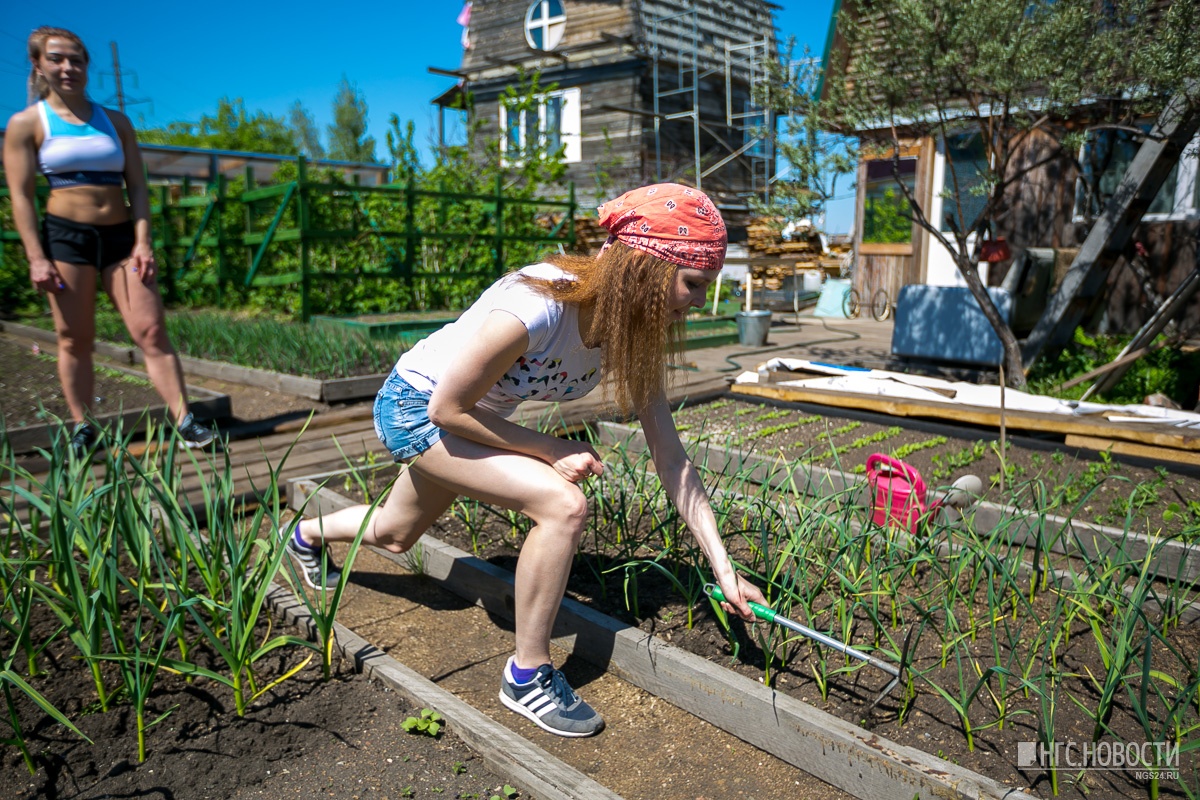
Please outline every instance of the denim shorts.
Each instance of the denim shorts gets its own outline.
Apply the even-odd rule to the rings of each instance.
[[[412,458],[428,449],[443,436],[444,432],[430,421],[428,414],[429,394],[419,391],[393,371],[377,395],[374,407],[374,426],[377,435],[397,463]]]

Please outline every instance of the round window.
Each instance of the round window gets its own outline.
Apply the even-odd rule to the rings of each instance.
[[[530,5],[525,18],[525,34],[528,43],[533,49],[547,51],[553,50],[560,44],[565,31],[566,20],[561,0],[536,0]]]

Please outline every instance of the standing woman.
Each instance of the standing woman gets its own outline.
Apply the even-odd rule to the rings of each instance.
[[[736,575],[722,542],[706,492],[678,437],[665,394],[668,345],[677,345],[678,325],[691,308],[704,306],[707,289],[723,266],[727,237],[719,212],[702,192],[672,183],[636,189],[599,207],[600,222],[611,235],[597,259],[557,255],[505,277],[490,287],[457,321],[434,333],[402,356],[375,401],[376,433],[397,462],[408,462],[385,502],[366,520],[370,508],[359,506],[285,527],[286,548],[313,587],[335,586],[340,573],[328,557],[325,542],[352,542],[365,522],[364,543],[405,553],[460,495],[520,512],[535,523],[521,548],[515,576],[515,653],[502,672],[500,700],[548,731],[567,737],[598,733],[604,722],[552,665],[549,647],[552,627],[587,519],[588,505],[580,483],[604,470],[598,455],[590,445],[541,433],[506,420],[523,400],[567,401],[587,395],[605,376],[618,404],[640,418],[657,473],[680,516],[697,539],[726,598],[725,610],[753,620],[747,601],[766,602],[759,590]]]
[[[81,40],[68,30],[44,26],[33,31],[28,40],[30,96],[38,101],[11,117],[5,136],[3,160],[12,200],[14,221],[26,253],[34,286],[48,295],[55,322],[58,345],[58,370],[65,399],[76,423],[70,448],[77,457],[88,453],[100,434],[88,417],[94,384],[92,353],[97,282],[101,283],[117,308],[135,344],[143,351],[148,376],[168,407],[185,447],[203,447],[214,441],[215,432],[196,422],[188,410],[181,364],[167,336],[163,306],[156,282],[157,266],[153,255],[148,192],[135,133],[127,117],[90,101],[85,94],[89,56]],[[46,176],[51,188],[40,232],[35,203],[36,172]]]

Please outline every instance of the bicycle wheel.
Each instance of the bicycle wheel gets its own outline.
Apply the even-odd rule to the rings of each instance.
[[[846,318],[853,319],[858,317],[861,307],[861,303],[859,293],[854,289],[850,289],[843,298],[842,309]]]
[[[884,321],[890,316],[891,310],[891,304],[887,292],[883,289],[879,289],[874,294],[872,300],[871,310],[873,318],[877,321]]]

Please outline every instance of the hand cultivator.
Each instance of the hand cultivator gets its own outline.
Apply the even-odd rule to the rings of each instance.
[[[891,680],[865,710],[864,714],[868,713],[900,683],[907,670],[909,648],[912,631],[911,627],[906,635],[901,649],[899,666],[894,666],[838,640],[801,624],[779,614],[772,609],[754,602],[749,602],[749,606],[758,619],[780,625],[822,645],[830,647],[847,656],[864,662],[892,676]],[[707,583],[704,587],[706,594],[719,602],[727,602],[723,592],[717,584]]]

